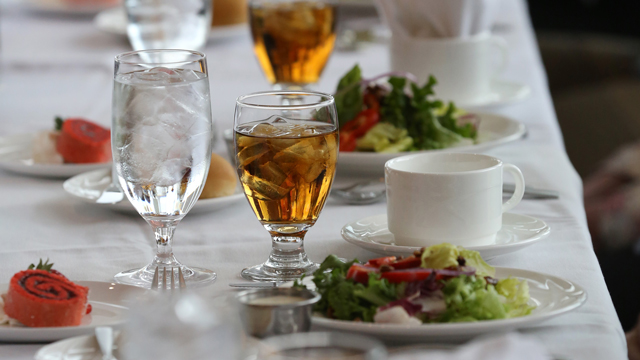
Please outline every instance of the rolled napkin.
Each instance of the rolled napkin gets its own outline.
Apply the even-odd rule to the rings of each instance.
[[[421,38],[449,38],[453,37],[464,38],[482,33],[490,30],[500,0],[376,0],[379,11],[394,36]]]
[[[10,317],[19,321],[23,324],[30,327],[47,327],[78,326],[86,312],[86,307],[88,292],[88,288],[73,283],[63,276],[54,274],[44,270],[27,270],[16,273],[11,279],[5,299],[4,312]]]
[[[390,356],[388,360],[420,360],[424,359],[435,360],[510,360],[514,359],[523,360],[548,360],[552,359],[542,344],[533,338],[522,335],[518,333],[509,333],[500,336],[478,339],[460,347],[453,351],[414,349],[404,351],[400,351]]]

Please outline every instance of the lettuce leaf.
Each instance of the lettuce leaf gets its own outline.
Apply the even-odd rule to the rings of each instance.
[[[460,255],[465,259],[465,266],[469,266],[475,268],[477,276],[488,276],[495,277],[495,268],[486,263],[482,258],[479,252],[465,249],[459,246]]]
[[[504,304],[508,315],[508,317],[516,317],[529,315],[535,307],[527,304],[530,298],[528,283],[524,280],[510,277],[508,278],[499,280],[495,287],[497,292],[505,298]]]
[[[363,151],[369,151],[393,153],[409,150],[413,144],[413,140],[407,135],[407,130],[398,128],[389,123],[378,123],[371,128],[363,137],[357,140],[357,149]]]
[[[399,298],[399,294],[403,295],[404,286],[400,289],[396,284],[390,284],[386,279],[378,279],[375,274],[371,274],[367,285],[358,283],[346,278],[349,267],[358,260],[344,262],[334,255],[330,255],[323,262],[318,270],[313,273],[313,281],[316,286],[316,291],[322,296],[320,301],[314,305],[314,310],[322,313],[329,317],[344,320],[354,320],[359,319],[366,322],[372,322],[377,308]]]
[[[447,310],[437,318],[437,322],[454,322],[486,320],[503,319],[508,317],[507,312],[500,296],[493,285],[488,285],[483,278],[472,276],[461,275],[461,276],[448,280],[443,289]]]
[[[459,266],[458,259],[460,255],[459,247],[446,243],[441,244],[428,247],[423,251],[421,259],[421,267],[431,269],[444,269],[450,267],[455,267]]]
[[[342,77],[339,82],[334,97],[340,127],[350,120],[354,119],[357,114],[363,109],[363,95],[360,83],[362,79],[360,67],[356,64],[353,68]]]

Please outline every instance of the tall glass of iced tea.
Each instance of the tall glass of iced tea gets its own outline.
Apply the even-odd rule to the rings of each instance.
[[[251,280],[268,281],[291,280],[317,270],[317,265],[309,260],[304,250],[303,241],[306,233],[316,221],[329,194],[335,171],[338,152],[338,131],[336,111],[333,96],[314,92],[274,91],[250,94],[238,98],[235,111],[235,141],[237,170],[246,196],[258,219],[272,236],[272,250],[267,262],[242,270],[242,276]],[[285,101],[294,98],[295,102]]]
[[[275,89],[300,89],[317,82],[333,49],[336,36],[336,6],[331,1],[323,0],[251,0],[249,4],[249,14],[255,53],[265,75],[269,81],[273,84]]]

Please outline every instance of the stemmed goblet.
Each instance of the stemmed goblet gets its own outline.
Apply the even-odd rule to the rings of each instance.
[[[148,266],[119,273],[113,278],[120,283],[149,287],[156,267],[176,268],[180,267],[188,285],[200,284],[216,280],[216,274],[210,270],[185,266],[176,260],[172,251],[173,235],[177,225],[195,204],[201,192],[208,172],[211,155],[212,122],[208,75],[205,55],[199,52],[183,50],[146,50],[119,54],[115,59],[113,99],[112,152],[120,186],[137,211],[151,226],[155,234],[157,251],[152,262]]]
[[[334,1],[324,0],[249,0],[249,11],[251,30],[255,54],[268,81],[273,84],[275,90],[298,90],[303,89],[309,84],[316,84],[332,52],[336,38],[336,25],[337,21],[336,6]]]
[[[234,127],[237,171],[247,198],[258,219],[272,236],[272,250],[267,262],[242,270],[242,276],[247,279],[259,281],[275,281],[296,279],[302,275],[312,273],[318,266],[307,258],[303,244],[305,234],[315,223],[329,194],[334,177],[338,152],[338,130],[336,109],[333,97],[324,93],[297,91],[272,91],[241,96],[236,103]],[[296,98],[296,103],[283,103],[284,98]]]

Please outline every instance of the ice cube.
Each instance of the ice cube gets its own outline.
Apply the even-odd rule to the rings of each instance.
[[[243,149],[237,154],[238,158],[239,166],[243,167],[249,164],[262,156],[269,151],[269,147],[264,143],[258,143],[254,145]]]
[[[251,196],[261,200],[271,201],[280,199],[287,195],[291,190],[293,186],[286,187],[282,187],[269,182],[256,176],[251,175],[247,172],[244,172],[241,178],[242,183],[249,187],[252,191]]]
[[[135,72],[132,74],[131,83],[136,84],[150,84],[165,83],[170,81],[170,74],[162,71],[150,71],[154,69],[152,69],[142,72]]]
[[[271,183],[279,186],[283,186],[282,184],[287,180],[287,174],[275,163],[270,161],[263,164],[259,166],[259,177]],[[286,185],[283,187],[288,187]],[[288,186],[291,187],[291,185]]]

